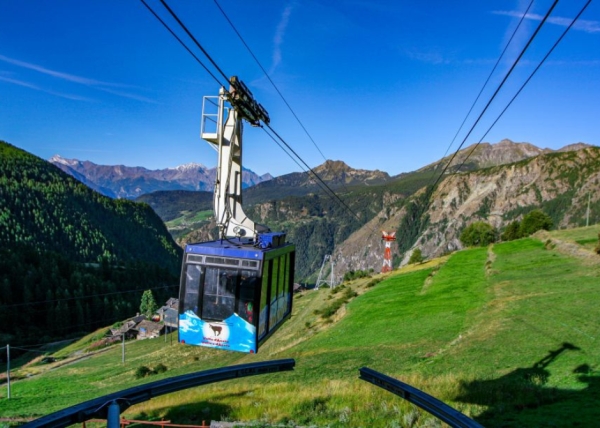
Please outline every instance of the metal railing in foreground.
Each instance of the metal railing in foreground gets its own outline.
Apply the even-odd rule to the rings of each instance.
[[[57,428],[83,422],[93,418],[106,419],[108,428],[119,427],[120,413],[131,406],[151,399],[151,398],[197,386],[243,377],[292,370],[295,365],[295,360],[291,359],[277,360],[239,365],[203,371],[170,378],[142,385],[94,399],[53,413],[23,425],[28,428],[47,427]]]
[[[369,368],[365,367],[359,369],[360,374],[359,378],[391,392],[418,406],[452,427],[463,428],[484,428],[480,424],[448,405],[432,396],[427,394],[422,391],[396,379],[387,376]]]

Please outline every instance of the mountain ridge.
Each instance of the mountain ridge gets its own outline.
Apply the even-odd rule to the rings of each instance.
[[[134,199],[142,195],[157,191],[174,190],[213,191],[216,175],[216,168],[209,168],[202,164],[196,163],[190,163],[168,168],[153,170],[138,166],[134,167],[122,165],[101,165],[88,161],[64,158],[59,155],[54,155],[48,161],[62,170],[98,192],[113,198],[119,198]],[[246,188],[271,179],[271,175],[267,173],[260,176],[248,169],[243,168],[242,175],[242,187]]]

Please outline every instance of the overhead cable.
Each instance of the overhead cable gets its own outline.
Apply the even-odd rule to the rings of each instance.
[[[191,50],[175,33],[157,13],[147,4],[145,0],[140,0],[144,5],[153,15],[169,32],[186,50],[205,70],[220,86],[223,86],[221,82],[209,69]]]
[[[555,0],[543,18],[514,62],[493,94],[461,143],[441,172],[432,186],[426,192],[425,205],[418,210],[421,214],[432,204],[431,196],[442,178],[465,143],[468,138],[483,116],[521,59],[547,20],[557,4],[559,0]],[[419,225],[419,230],[416,237],[420,234],[422,225]]]
[[[318,180],[317,184],[325,190],[326,194],[339,202],[355,217],[360,221],[360,217],[329,187],[313,169],[309,167],[306,163],[276,131],[268,124],[265,125],[267,126],[297,159],[299,159]],[[168,5],[165,0],[160,0],[163,5],[177,22],[209,60],[225,79],[228,80],[227,76],[197,40],[190,31],[176,14]],[[285,152],[291,157],[288,151]]]
[[[5,308],[10,308],[24,306],[53,303],[68,301],[73,300],[86,299],[96,297],[102,297],[112,295],[118,295],[130,293],[140,292],[142,293],[147,290],[156,290],[172,288],[179,287],[179,285],[172,285],[170,286],[160,286],[147,289],[137,289],[120,291],[105,293],[90,295],[48,300],[30,302],[26,302],[14,304],[4,305],[0,305],[0,307]],[[41,312],[47,312],[45,311],[38,311]]]
[[[587,2],[565,30],[564,31],[544,57],[532,72],[506,106],[472,149],[467,155],[459,167],[458,170],[463,166],[474,151],[480,144],[487,135],[496,124],[506,111],[529,82],[565,36],[593,0],[588,0]]]
[[[269,124],[265,125],[268,127],[270,131],[274,133],[281,142],[302,162],[308,169],[321,183],[342,206],[346,208],[352,215],[360,221],[360,217],[332,190],[313,169],[309,167],[306,163],[290,146]]]
[[[229,77],[226,75],[203,47],[193,35],[185,25],[175,13],[168,5],[165,0],[160,0],[163,5],[186,33],[192,40],[196,45],[204,54],[226,81],[229,81]]]
[[[510,38],[506,44],[502,52],[498,58],[495,64],[484,83],[466,115],[455,134],[452,140],[442,158],[445,158],[454,142],[465,124],[467,120],[481,96],[484,90],[488,84],[490,80],[508,49],[508,48],[525,19],[529,11],[535,0],[531,0],[527,8],[521,17],[518,24],[512,34]]]
[[[518,56],[486,105],[453,155],[438,177],[433,186],[435,188],[451,164],[454,159],[469,137],[501,89],[518,64],[525,53],[549,17],[551,13],[557,4],[559,0],[554,0],[554,2],[538,25],[536,29]]]
[[[299,124],[311,141],[315,147],[319,152],[325,161],[327,160],[325,156],[317,144],[293,109],[269,75],[244,39],[228,16],[219,4],[217,0],[213,0],[214,2],[242,43],[246,48],[259,67],[263,72],[265,76],[269,81],[281,98],[292,114]]]

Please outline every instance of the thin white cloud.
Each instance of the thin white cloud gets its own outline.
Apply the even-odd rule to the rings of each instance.
[[[14,65],[19,67],[28,69],[66,81],[79,84],[119,96],[144,102],[155,103],[155,101],[138,95],[116,90],[109,88],[130,88],[132,86],[102,81],[74,75],[53,70],[34,64],[7,57],[0,54],[0,61]],[[53,92],[45,90],[34,85],[29,84],[32,89],[36,89],[56,95],[63,96]],[[82,97],[73,96],[69,99],[80,100],[89,100]],[[21,82],[22,87],[27,85],[22,84],[26,82]],[[17,84],[19,83],[11,82]]]
[[[409,58],[422,62],[436,65],[445,64],[449,64],[451,61],[443,56],[440,52],[432,51],[428,52],[408,51],[407,50],[407,54]]]
[[[277,26],[274,38],[274,48],[272,58],[272,65],[269,74],[272,74],[281,62],[282,58],[281,48],[289,21],[292,10],[294,5],[292,4],[287,5],[283,12],[280,20]]]
[[[47,90],[39,87],[33,84],[23,81],[6,77],[0,76],[0,80],[17,85],[29,88],[35,90],[43,92],[60,97],[72,100],[79,101],[86,101],[90,102],[95,100],[75,95],[67,94],[54,91]]]
[[[600,21],[584,20],[578,19],[575,23],[572,28],[576,30],[583,31],[587,33],[596,33],[600,32]],[[565,27],[569,26],[572,22],[572,18],[558,17],[549,17],[546,21],[552,24]],[[494,14],[508,16],[518,18],[522,17],[522,12],[514,11],[493,11]],[[530,13],[524,16],[527,19],[535,21],[541,21],[544,16],[537,14]]]

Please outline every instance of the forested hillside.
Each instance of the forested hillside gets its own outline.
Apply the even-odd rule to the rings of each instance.
[[[140,260],[157,264],[174,272],[178,270],[179,250],[170,237],[163,223],[148,205],[135,203],[125,200],[113,200],[95,192],[47,162],[4,142],[0,142],[0,244],[4,247],[17,243],[27,243],[41,250],[59,252],[74,261],[85,262],[99,262],[104,259],[110,263]]]
[[[158,291],[176,285],[182,250],[175,244],[161,220],[148,205],[124,200],[112,200],[93,191],[49,163],[0,140],[0,334],[18,338],[61,337],[69,333],[89,330],[102,323],[109,324],[124,316],[135,315],[143,289],[154,288]],[[175,289],[171,289],[168,293],[160,292],[160,298],[177,293]],[[95,296],[86,300],[83,296]]]

